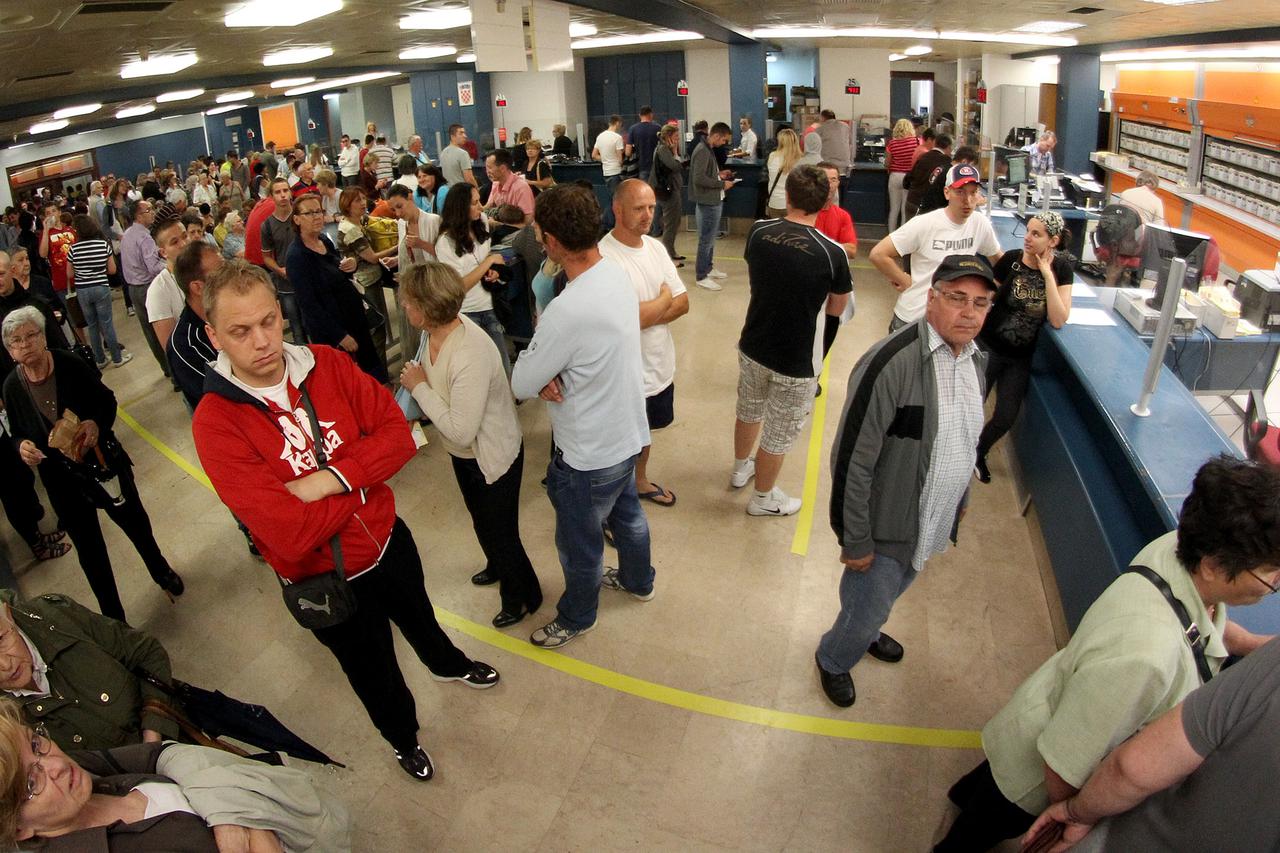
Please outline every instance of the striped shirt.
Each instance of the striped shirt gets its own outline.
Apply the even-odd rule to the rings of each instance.
[[[111,252],[105,240],[93,239],[72,244],[68,251],[67,256],[75,275],[75,287],[108,286],[107,260]]]
[[[919,139],[913,136],[892,139],[886,143],[886,164],[889,172],[910,172],[915,152],[919,146]]]
[[[937,428],[924,486],[919,499],[919,533],[912,565],[918,572],[931,556],[946,550],[957,511],[968,487],[976,456],[976,449],[984,418],[982,392],[974,357],[978,350],[971,340],[957,357],[931,324],[926,323],[938,401]]]

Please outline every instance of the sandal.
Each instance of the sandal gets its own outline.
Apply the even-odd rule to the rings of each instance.
[[[652,491],[637,494],[638,498],[652,502],[659,506],[668,507],[675,505],[676,501],[676,497],[675,493],[665,489],[656,483],[652,483],[653,489]],[[670,500],[664,500],[669,496]]]
[[[39,534],[36,539],[31,545],[33,553],[38,561],[46,561],[58,558],[68,553],[71,549],[70,543],[61,541],[66,537],[66,531],[59,529],[48,533]]]

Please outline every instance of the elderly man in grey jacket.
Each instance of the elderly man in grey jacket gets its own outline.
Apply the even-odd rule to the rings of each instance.
[[[845,408],[832,453],[833,484],[829,518],[838,539],[845,568],[840,585],[840,613],[819,644],[815,657],[823,690],[835,705],[848,708],[856,699],[850,671],[866,652],[887,663],[902,660],[903,647],[881,630],[895,601],[905,592],[929,557],[945,550],[964,512],[983,419],[983,356],[973,342],[989,310],[996,285],[988,260],[976,255],[950,255],[940,263],[932,279],[925,317],[878,342],[859,360],[849,381]]]

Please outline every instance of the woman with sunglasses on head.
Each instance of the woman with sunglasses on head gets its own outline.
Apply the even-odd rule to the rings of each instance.
[[[1004,253],[994,267],[995,276],[1000,285],[977,342],[988,355],[985,382],[987,393],[996,388],[996,408],[980,435],[975,470],[980,481],[989,484],[991,477],[986,458],[992,446],[1012,427],[1028,388],[1032,356],[1040,329],[1047,322],[1054,328],[1061,328],[1067,320],[1071,308],[1072,261],[1061,248],[1070,238],[1062,216],[1054,211],[1046,211],[1029,219],[1023,247]]]

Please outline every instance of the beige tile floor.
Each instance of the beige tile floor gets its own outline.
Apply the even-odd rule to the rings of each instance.
[[[172,606],[150,582],[128,541],[103,517],[130,622],[163,639],[179,677],[264,704],[350,768],[316,775],[343,795],[353,811],[357,850],[542,851],[671,850],[924,851],[948,816],[945,789],[980,759],[976,751],[835,738],[709,716],[580,679],[450,629],[461,648],[501,670],[502,684],[485,692],[434,683],[401,643],[401,658],[439,774],[430,784],[412,782],[397,767],[327,652],[286,615],[270,570],[248,556],[238,531],[213,495],[123,423],[117,423],[165,554],[186,579],[187,593]],[[892,294],[862,258],[856,271],[857,315],[834,348],[812,533],[806,557],[791,554],[798,519],[756,519],[744,514],[746,495],[728,489],[736,369],[735,344],[749,296],[740,237],[720,240],[718,266],[730,275],[720,294],[695,288],[686,267],[692,309],[674,328],[678,349],[677,422],[655,437],[651,475],[680,496],[675,509],[651,508],[658,597],[648,604],[605,593],[597,630],[565,649],[566,656],[654,683],[751,706],[845,721],[978,730],[1020,681],[1054,650],[1049,614],[1026,524],[1017,509],[1002,455],[993,457],[994,485],[977,485],[958,548],[935,559],[894,611],[887,628],[906,645],[906,659],[895,667],[867,659],[854,672],[860,699],[852,710],[837,710],[820,694],[812,651],[837,611],[838,549],[825,520],[829,483],[825,467],[849,373],[858,356],[886,329]],[[482,560],[442,446],[434,441],[393,478],[399,510],[414,532],[427,568],[427,587],[438,607],[485,627],[498,608],[496,593],[467,582]],[[116,322],[136,361],[105,376],[126,411],[180,456],[195,463],[187,414],[143,344],[137,323],[117,301]],[[552,539],[553,514],[539,482],[548,444],[548,420],[540,402],[519,409],[528,446],[521,527],[548,600],[539,615],[506,632],[519,640],[552,615],[563,582]],[[19,568],[23,592],[63,591],[94,605],[73,554],[49,564]],[[808,430],[781,473],[784,490],[802,493]],[[681,235],[681,248],[692,256],[691,236]],[[27,555],[7,534],[10,554]]]

